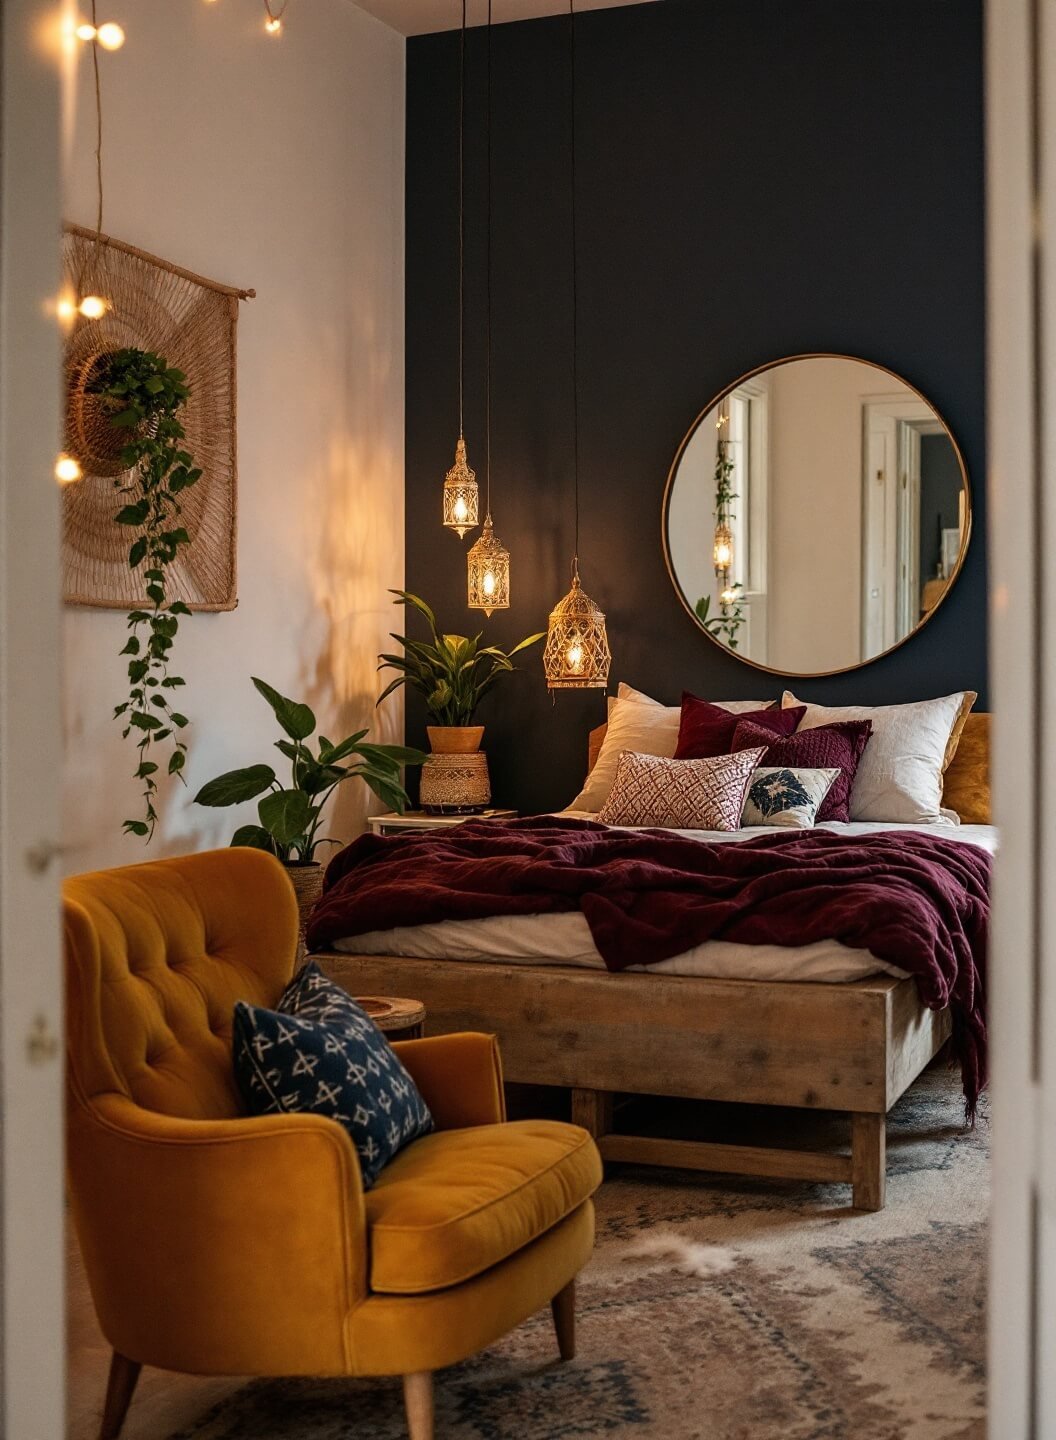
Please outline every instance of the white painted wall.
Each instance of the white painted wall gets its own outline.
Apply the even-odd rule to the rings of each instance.
[[[169,787],[159,831],[150,849],[120,834],[121,820],[138,813],[132,751],[110,716],[124,688],[122,614],[69,608],[64,614],[67,868],[83,870],[227,843],[233,827],[254,814],[196,808],[190,798],[205,779],[237,765],[276,759],[274,719],[249,682],[253,673],[312,705],[330,738],[370,725],[378,739],[399,740],[403,713],[398,699],[375,716],[376,657],[396,616],[385,591],[403,578],[403,426],[404,40],[347,0],[318,0],[291,6],[281,38],[266,36],[256,0],[140,0],[111,8],[128,30],[125,48],[102,58],[106,231],[213,279],[258,290],[240,309],[238,372],[238,609],[182,621],[175,668],[188,681],[181,706],[191,719],[188,788]],[[83,65],[67,218],[94,224],[94,117],[87,64]],[[369,795],[349,784],[328,830],[345,839],[361,828]]]
[[[771,373],[770,554],[770,663],[785,671],[806,673],[839,669],[857,662],[861,652],[861,593],[863,405],[868,397],[880,394],[917,399],[909,387],[867,365],[854,365],[841,358],[816,358],[777,368]]]

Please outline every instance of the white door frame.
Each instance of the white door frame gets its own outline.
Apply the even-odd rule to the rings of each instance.
[[[0,1104],[3,1110],[0,1131],[0,1430],[5,1440],[56,1440],[65,1433],[64,1224],[62,1032],[57,864],[61,782],[59,512],[53,469],[60,436],[60,340],[53,307],[59,284],[61,200],[60,145],[62,67],[61,6],[54,0],[4,0],[0,12],[0,133],[3,139],[0,163]]]
[[[989,1294],[989,1420],[991,1440],[1044,1440],[1056,1434],[1056,1052],[1051,1035],[1056,1015],[1056,743],[1051,715],[1056,695],[1056,342],[1056,0],[988,0],[986,11],[988,378],[988,549],[990,560],[990,677],[995,697],[994,816],[1002,831],[996,868],[989,999],[992,1070],[993,1158],[993,1226]]]

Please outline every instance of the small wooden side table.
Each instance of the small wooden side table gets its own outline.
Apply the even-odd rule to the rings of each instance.
[[[489,809],[473,814],[445,815],[430,815],[423,811],[408,811],[401,815],[394,813],[367,816],[371,833],[382,835],[410,832],[448,829],[475,820],[508,820],[517,818],[518,811],[510,809]]]
[[[356,1003],[364,1009],[374,1023],[389,1039],[408,1040],[423,1038],[425,1031],[426,1009],[422,1002],[410,998],[371,996],[355,996]]]

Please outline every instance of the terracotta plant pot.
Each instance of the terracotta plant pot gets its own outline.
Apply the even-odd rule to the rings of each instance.
[[[284,867],[294,887],[299,913],[298,939],[295,966],[299,967],[304,961],[306,954],[305,931],[308,918],[312,909],[322,893],[324,867],[319,862],[303,862],[299,863],[287,863]]]
[[[432,753],[440,755],[463,755],[476,753],[480,748],[485,726],[475,726],[454,727],[444,726],[427,726],[427,732]]]

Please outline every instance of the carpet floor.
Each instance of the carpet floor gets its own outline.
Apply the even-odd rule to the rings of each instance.
[[[850,1212],[847,1189],[696,1176],[683,1172],[616,1168],[598,1196],[598,1245],[579,1286],[578,1358],[569,1365],[558,1364],[549,1314],[536,1316],[487,1353],[437,1376],[437,1434],[445,1440],[573,1440],[594,1436],[661,1437],[672,1440],[981,1440],[985,1433],[985,1250],[989,1184],[986,1119],[969,1132],[961,1125],[957,1078],[942,1066],[924,1074],[888,1118],[888,1207],[877,1215]],[[394,1382],[274,1380],[246,1384],[168,1440],[404,1440],[400,1386]],[[789,1115],[787,1144],[805,1118]]]

